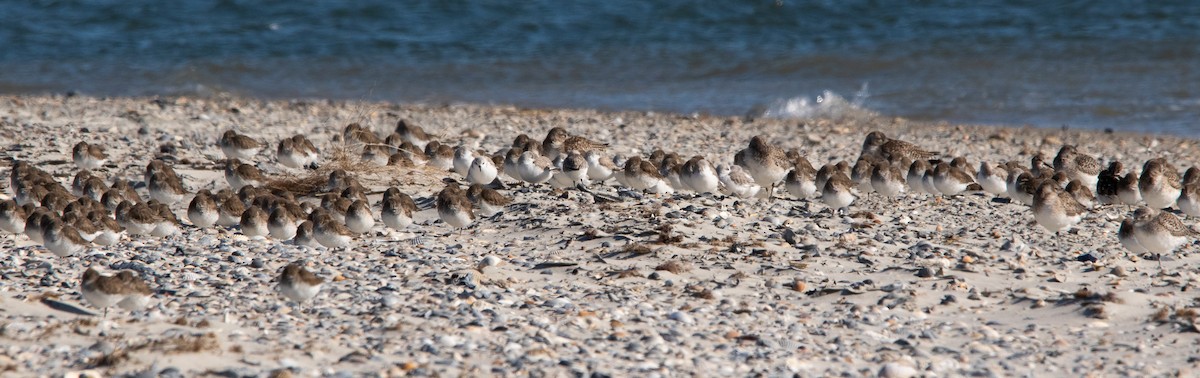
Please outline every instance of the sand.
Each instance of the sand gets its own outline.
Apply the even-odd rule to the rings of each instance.
[[[299,247],[267,238],[249,239],[233,229],[185,227],[181,236],[127,239],[111,247],[94,246],[82,256],[57,258],[23,235],[0,235],[0,376],[37,376],[88,373],[109,376],[147,372],[173,376],[221,375],[458,376],[679,376],[814,375],[960,376],[1192,375],[1197,342],[1194,244],[1160,263],[1127,253],[1116,240],[1117,226],[1131,208],[1105,205],[1092,210],[1075,231],[1055,235],[1034,224],[1029,207],[977,193],[939,200],[913,194],[894,201],[876,196],[852,203],[849,216],[834,215],[818,200],[794,200],[784,192],[774,201],[685,194],[655,196],[616,190],[612,181],[592,189],[623,201],[597,205],[589,194],[520,184],[502,192],[515,200],[505,213],[458,232],[437,220],[436,210],[424,209],[407,231],[390,231],[379,224],[347,250]],[[1198,161],[1193,141],[1174,137],[1090,131],[934,124],[867,115],[839,119],[784,120],[634,112],[526,109],[502,106],[258,100],[235,98],[121,98],[0,96],[0,137],[5,175],[13,159],[30,161],[68,185],[75,171],[69,150],[78,140],[105,145],[113,163],[96,174],[140,181],[144,167],[154,157],[170,159],[190,190],[225,188],[216,139],[230,127],[268,143],[302,132],[326,152],[354,148],[340,141],[341,128],[355,121],[385,137],[404,118],[455,144],[462,140],[494,153],[522,132],[540,140],[554,125],[610,145],[610,152],[633,156],[660,148],[727,164],[752,136],[762,134],[783,147],[801,149],[815,165],[857,157],[865,133],[874,130],[973,162],[1028,161],[1035,152],[1053,155],[1066,142],[1105,162],[1116,158],[1133,167],[1152,157],[1168,157],[1182,170]],[[104,318],[79,295],[79,276],[88,267],[139,270],[157,291],[152,306],[142,311],[113,310]],[[450,173],[418,167],[414,172],[382,170],[359,177],[375,192],[394,185],[427,206]],[[297,306],[282,299],[271,282],[285,264],[307,258],[311,269],[329,282],[314,300]],[[275,162],[273,151],[260,154],[254,163],[271,176],[302,175]],[[174,210],[184,220],[186,201]]]

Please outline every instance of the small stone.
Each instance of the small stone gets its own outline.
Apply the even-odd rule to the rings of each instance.
[[[878,376],[882,378],[908,378],[916,376],[918,372],[915,368],[895,362],[891,362],[884,365],[879,371]]]

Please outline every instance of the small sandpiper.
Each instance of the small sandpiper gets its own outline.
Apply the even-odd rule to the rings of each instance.
[[[933,169],[932,168],[927,160],[917,160],[911,163],[906,173],[906,183],[912,192],[920,194],[938,194],[935,188],[933,192],[925,185],[924,178],[927,172]]]
[[[258,187],[262,186],[267,182],[266,178],[255,165],[240,163],[237,159],[232,159],[227,161],[225,168],[225,177],[230,187],[236,191],[246,186],[253,186]]]
[[[427,165],[436,169],[444,171],[447,171],[452,169],[454,165],[453,161],[454,159],[455,150],[449,146],[441,144],[435,141],[431,141],[425,148],[425,151],[428,161]]]
[[[1194,217],[1200,216],[1200,182],[1186,183],[1182,189],[1176,204],[1180,211],[1189,216]]]
[[[85,300],[96,307],[104,309],[104,314],[106,318],[108,308],[115,305],[129,311],[137,310],[147,305],[153,292],[147,284],[132,271],[123,271],[111,276],[103,275],[93,268],[89,267],[81,277],[80,291]]]
[[[383,195],[381,214],[381,218],[384,224],[388,227],[397,230],[401,230],[407,227],[413,223],[413,213],[419,210],[412,198],[408,195],[401,192],[395,187],[386,189]]]
[[[840,171],[835,171],[829,178],[822,189],[822,200],[826,205],[830,207],[831,211],[836,214],[838,210],[845,209],[848,213],[848,207],[857,197],[855,183],[846,175]]]
[[[1084,182],[1077,179],[1072,179],[1065,188],[1066,193],[1070,194],[1081,205],[1088,209],[1092,209],[1094,207],[1096,200],[1094,195]]]
[[[130,234],[137,235],[150,235],[163,219],[154,209],[143,203],[139,203],[135,204],[128,201],[123,201],[118,206],[116,212],[116,219]]]
[[[291,240],[294,245],[313,248],[320,247],[323,246],[316,240],[313,221],[305,220],[297,226],[297,227],[295,236]]]
[[[539,184],[548,182],[552,177],[554,173],[554,168],[551,160],[541,155],[536,151],[524,151],[518,160],[516,168],[521,180],[533,184]]]
[[[159,220],[150,234],[156,237],[163,237],[175,235],[181,232],[180,223],[174,213],[168,205],[152,200],[146,204],[158,214]]]
[[[28,215],[27,211],[33,210],[33,205],[17,205],[16,201],[11,200],[0,201],[0,229],[12,233],[19,234],[25,232],[26,219]]]
[[[1095,189],[1098,181],[1098,176],[1101,171],[1102,167],[1099,162],[1093,157],[1089,155],[1079,153],[1074,145],[1063,145],[1056,156],[1053,161],[1053,166],[1056,171],[1064,172],[1068,175],[1068,179],[1078,180],[1090,190]]]
[[[224,200],[218,208],[218,217],[216,224],[225,227],[232,227],[238,225],[240,222],[241,216],[244,212],[246,207],[242,200],[236,196],[230,196]]]
[[[43,246],[52,253],[60,257],[65,257],[75,255],[84,251],[90,243],[80,236],[76,228],[68,224],[57,218],[51,218],[43,226]]]
[[[776,184],[783,179],[794,166],[783,149],[769,143],[763,135],[757,135],[751,138],[748,147],[735,154],[735,164],[743,167],[753,177],[757,184],[767,190],[768,197],[772,196]]]
[[[445,188],[437,194],[436,206],[438,213],[440,219],[452,228],[457,229],[461,229],[469,226],[475,219],[471,203],[461,188],[455,182],[448,182]]]
[[[106,211],[98,210],[93,210],[88,213],[88,219],[99,229],[99,233],[92,241],[94,244],[106,246],[114,244],[120,240],[120,237],[124,230],[115,219],[109,216]]]
[[[1118,231],[1118,239],[1121,245],[1131,252],[1137,255],[1141,255],[1147,253],[1148,251],[1137,239],[1135,232],[1135,224],[1132,218],[1127,217],[1123,219]]]
[[[583,154],[577,151],[572,151],[565,154],[565,158],[562,160],[561,173],[566,181],[570,183],[570,186],[582,185],[586,185],[590,183],[588,175],[589,171],[589,165]]]
[[[296,236],[298,224],[297,220],[296,213],[286,205],[278,205],[273,209],[268,218],[267,225],[269,235],[273,238],[279,240],[291,240]],[[300,209],[297,205],[296,210]]]
[[[454,150],[452,161],[454,171],[463,177],[467,177],[471,165],[475,159],[475,152],[465,145],[459,145]]]
[[[715,167],[702,156],[696,155],[680,166],[679,171],[679,178],[684,187],[699,194],[710,193],[717,193],[720,182]]]
[[[466,178],[467,182],[474,184],[490,184],[495,180],[499,172],[495,163],[490,156],[479,156],[472,160],[467,171]]]
[[[740,166],[736,165],[729,166],[725,165],[719,165],[716,169],[719,181],[725,192],[729,195],[741,198],[748,198],[761,197],[760,193],[764,192],[762,187]]]
[[[298,303],[304,302],[316,296],[324,284],[324,280],[304,268],[304,261],[297,261],[291,263],[284,267],[278,279],[278,290],[285,298]]]
[[[233,130],[226,130],[219,140],[218,144],[227,159],[238,159],[251,161],[258,153],[262,148],[262,144],[256,140],[245,135],[239,134]]]
[[[981,162],[978,169],[975,179],[980,185],[984,191],[995,196],[1003,197],[1007,196],[1007,187],[1006,182],[1008,175],[1007,170],[1002,166],[990,164],[986,162]]]
[[[298,134],[292,137],[281,140],[277,149],[277,160],[283,165],[292,168],[300,169],[309,167],[320,161],[320,153],[313,143],[303,135]]]
[[[429,135],[418,125],[409,123],[404,120],[400,120],[394,130],[404,141],[408,142],[421,149],[425,149],[428,144],[436,138]]]
[[[339,248],[348,247],[352,242],[355,234],[342,224],[335,221],[325,210],[315,210],[309,217],[313,224],[313,235],[318,243],[327,248]],[[297,238],[300,237],[298,232]]]
[[[1138,206],[1142,201],[1142,195],[1139,187],[1140,183],[1139,174],[1136,172],[1129,172],[1118,181],[1117,194],[1120,203],[1131,206]]]
[[[905,178],[898,167],[891,165],[887,160],[876,162],[869,179],[874,191],[890,198],[895,198],[904,194],[907,186],[905,182]]]
[[[641,191],[649,191],[657,193],[662,193],[668,191],[661,189],[668,186],[660,172],[651,162],[644,160],[639,156],[634,156],[627,160],[623,171],[624,175],[624,179],[631,189]]]
[[[350,231],[361,234],[369,232],[373,228],[376,223],[371,210],[370,206],[366,200],[359,199],[352,202],[347,210],[345,214],[345,222],[346,226]]]
[[[887,137],[884,133],[877,131],[873,131],[867,135],[864,141],[860,157],[866,156],[888,161],[894,163],[899,163],[905,161],[910,161],[925,160],[931,158],[936,154],[925,150],[912,143]]]
[[[591,150],[584,153],[584,157],[588,165],[588,178],[594,182],[603,182],[612,177],[615,171],[620,169],[612,160],[604,157],[599,151]]]
[[[954,167],[947,163],[939,163],[934,169],[932,173],[932,182],[939,193],[946,196],[954,196],[968,190],[971,185],[975,183],[971,175],[956,167]]]
[[[109,160],[102,146],[91,144],[81,141],[74,146],[72,150],[72,159],[76,166],[82,169],[94,170],[103,166]]]
[[[242,234],[250,238],[259,237],[264,237],[269,235],[268,222],[268,216],[266,212],[257,206],[250,206],[245,209],[239,220],[240,229]]]
[[[148,187],[149,193],[151,198],[169,205],[181,202],[188,192],[183,187],[181,179],[177,176],[173,175],[173,171],[157,171],[149,174]]]
[[[1154,158],[1144,164],[1142,173],[1139,179],[1139,187],[1143,200],[1149,208],[1160,209],[1174,206],[1181,193],[1182,185],[1178,170],[1164,158]]]
[[[1187,243],[1200,234],[1184,224],[1179,218],[1169,212],[1146,207],[1141,207],[1133,213],[1134,233],[1139,243],[1150,252],[1160,255],[1173,252],[1177,248]]]
[[[1120,161],[1111,161],[1107,167],[1099,173],[1097,180],[1096,189],[1095,193],[1098,201],[1105,204],[1119,204],[1121,201],[1118,195],[1118,191],[1122,177],[1121,173],[1123,166]]]
[[[872,158],[868,156],[858,158],[852,168],[850,178],[857,186],[858,193],[869,193],[874,192],[871,176],[874,169],[875,165],[886,160]]]
[[[202,228],[210,227],[215,224],[218,220],[219,215],[218,206],[209,190],[202,189],[198,191],[189,204],[187,214],[188,219],[194,226]]]
[[[486,217],[492,216],[504,210],[506,206],[510,204],[512,200],[504,196],[497,191],[479,184],[472,184],[468,189],[466,193],[469,200],[480,209],[479,215]]]
[[[1087,210],[1084,206],[1079,203],[1075,198],[1061,189],[1054,181],[1044,181],[1034,194],[1032,208],[1036,222],[1050,231],[1056,233],[1069,228],[1081,221]]]
[[[799,199],[812,198],[817,194],[819,189],[816,185],[816,170],[806,157],[798,155],[792,159],[793,163],[793,169],[788,172],[784,179],[784,185],[786,190],[793,196]]]

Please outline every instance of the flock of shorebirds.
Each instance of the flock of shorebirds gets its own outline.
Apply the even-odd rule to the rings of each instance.
[[[1049,163],[1045,155],[1035,155],[1029,165],[1017,162],[970,164],[965,157],[946,157],[876,131],[866,136],[859,159],[852,165],[844,161],[815,168],[803,154],[774,145],[758,135],[733,157],[734,164],[715,166],[702,155],[683,160],[678,154],[658,150],[647,156],[606,155],[607,145],[568,132],[560,126],[550,130],[540,142],[523,134],[495,155],[460,144],[456,147],[444,144],[418,126],[401,121],[385,139],[355,123],[344,128],[343,142],[362,147],[360,159],[366,164],[412,167],[424,165],[441,172],[454,172],[469,184],[465,191],[455,178],[446,177],[446,186],[435,196],[438,219],[456,230],[468,227],[477,219],[501,212],[513,201],[501,193],[505,180],[587,191],[591,185],[611,180],[630,190],[665,195],[678,191],[774,200],[778,188],[799,200],[819,199],[835,213],[846,210],[862,195],[873,192],[889,199],[909,194],[952,197],[969,192],[984,192],[1029,206],[1035,222],[1054,233],[1069,229],[1100,203],[1138,206],[1117,230],[1119,243],[1134,253],[1168,254],[1197,235],[1172,212],[1161,210],[1172,207],[1189,216],[1200,216],[1200,169],[1190,167],[1181,179],[1178,170],[1162,157],[1146,161],[1139,173],[1113,160],[1104,170],[1098,160],[1066,144]],[[103,147],[80,141],[72,150],[72,159],[79,169],[69,189],[29,162],[14,161],[10,174],[12,199],[0,202],[0,230],[25,235],[59,257],[83,253],[91,245],[110,245],[121,241],[122,235],[164,237],[180,233],[183,226],[170,207],[191,197],[185,216],[193,227],[235,227],[248,237],[271,238],[300,245],[343,249],[381,220],[385,227],[399,230],[410,226],[419,207],[410,196],[393,187],[384,191],[377,218],[366,189],[353,175],[343,170],[330,171],[317,204],[296,199],[298,195],[275,185],[252,163],[268,145],[229,129],[217,142],[225,157],[224,174],[229,187],[214,193],[206,189],[190,193],[170,164],[160,160],[150,161],[142,178],[149,198],[144,201],[130,181],[114,177],[111,183],[93,172],[109,163]],[[90,304],[105,309],[114,305],[131,310],[144,307],[154,292],[136,272],[122,271],[109,276],[89,267],[83,274],[79,291]],[[286,265],[278,279],[278,291],[288,299],[302,303],[317,294],[325,281],[304,268],[302,260]],[[304,135],[282,139],[275,150],[275,161],[292,169],[313,169],[322,163],[321,153]]]

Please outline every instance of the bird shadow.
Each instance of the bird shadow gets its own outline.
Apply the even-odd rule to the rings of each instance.
[[[42,297],[41,302],[52,309],[77,315],[96,316],[97,314],[84,309],[72,304]]]

